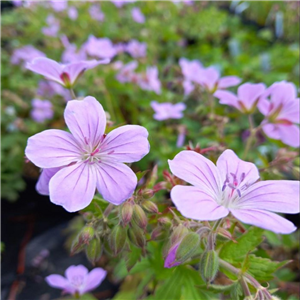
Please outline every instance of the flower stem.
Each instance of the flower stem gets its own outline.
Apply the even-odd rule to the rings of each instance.
[[[77,98],[75,93],[73,89],[72,88],[68,89],[70,90],[71,95],[73,99],[73,100]]]
[[[207,238],[207,250],[214,250],[215,246],[216,235],[216,231],[219,227],[221,224],[223,220],[224,219],[219,219],[219,220],[215,222],[212,229]]]
[[[245,296],[250,298],[251,297],[251,293],[249,289],[248,285],[245,279],[244,278],[243,276],[240,280],[240,283],[241,285]]]
[[[258,129],[259,128],[254,128],[252,114],[248,115],[249,125],[250,136],[248,137],[246,145],[243,156],[243,159],[245,159],[252,145],[252,143]]]

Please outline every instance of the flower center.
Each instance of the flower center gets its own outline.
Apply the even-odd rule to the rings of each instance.
[[[70,281],[70,282],[74,287],[78,288],[83,284],[84,278],[84,277],[80,275],[76,275],[72,277]]]

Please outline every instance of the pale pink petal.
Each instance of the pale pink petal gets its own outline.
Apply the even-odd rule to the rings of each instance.
[[[62,67],[60,64],[53,60],[43,57],[39,57],[32,60],[33,61],[27,63],[26,68],[34,72],[44,76],[48,79],[55,81],[63,85],[64,85],[64,83],[60,76],[62,73]]]
[[[252,184],[259,179],[259,172],[257,168],[253,163],[244,161],[239,158],[232,150],[228,149],[222,153],[218,159],[216,164],[220,173],[222,177],[223,183],[228,175],[230,182],[233,178],[235,175],[239,186],[247,184],[248,185]]]
[[[287,120],[293,123],[295,123],[299,124],[300,122],[300,99],[294,99],[296,100],[291,100],[285,103],[281,110],[276,119],[279,120]]]
[[[252,225],[281,234],[289,234],[297,229],[293,223],[278,215],[273,213],[261,210],[255,209],[230,209],[233,216],[244,223]]]
[[[124,162],[129,163],[138,161],[142,158],[149,153],[150,147],[147,137],[148,137],[148,131],[144,127],[136,125],[125,125],[111,131],[105,138],[101,145],[100,150],[101,155],[108,155],[110,158],[119,162]]]
[[[241,110],[241,108],[238,102],[237,96],[231,92],[227,91],[218,90],[212,95],[215,97],[219,99],[220,100],[219,103],[222,104],[229,105],[234,107],[240,110]]]
[[[238,85],[241,81],[241,79],[239,77],[235,76],[226,76],[221,78],[220,78],[218,82],[218,89],[223,89],[234,86]]]
[[[65,121],[68,127],[76,140],[80,143],[82,147],[89,147],[92,149],[94,149],[103,137],[106,125],[106,115],[101,104],[93,97],[89,96],[81,100],[76,100],[68,102],[64,113]]]
[[[273,139],[277,139],[277,140],[281,138],[280,132],[279,129],[278,124],[273,124],[267,123],[263,125],[262,128],[265,134],[269,137]]]
[[[69,291],[69,285],[70,285],[68,280],[64,277],[60,275],[56,274],[54,274],[47,276],[45,279],[48,284],[49,285],[54,288],[56,288],[66,290],[66,287]]]
[[[297,91],[296,87],[293,83],[289,82],[281,81],[283,82],[278,82],[274,83],[271,87],[269,87],[267,91],[271,94],[271,98],[272,102],[281,103],[283,103],[291,100],[296,98],[297,96]]]
[[[293,213],[291,214],[299,213],[300,205],[299,203],[300,193],[299,189],[300,185],[300,181],[282,180],[270,180],[258,182],[248,188],[240,199],[236,204],[236,209],[255,209],[266,210],[283,213]]]
[[[171,191],[171,198],[176,207],[184,217],[202,221],[205,220],[216,220],[224,217],[228,215],[229,211],[228,209],[218,204],[211,195],[204,190],[196,187],[190,186],[184,186],[176,185]]]
[[[264,98],[261,98],[259,101],[257,106],[259,110],[263,115],[267,116],[270,111],[271,102],[268,100]]]
[[[61,169],[59,168],[51,168],[47,169],[43,169],[36,185],[36,189],[38,192],[39,193],[43,195],[49,195],[49,182],[52,177]]]
[[[238,96],[238,100],[240,100],[247,109],[247,110],[251,110],[256,102],[258,101],[260,96],[265,92],[266,87],[265,85],[261,83],[257,84],[245,83],[238,88],[238,93],[237,91]]]
[[[299,126],[297,125],[293,125],[277,124],[277,127],[279,131],[280,136],[280,140],[287,145],[298,148],[300,145],[300,135]]]
[[[88,274],[88,270],[85,266],[81,265],[76,265],[78,266],[73,265],[66,269],[65,274],[66,278],[71,282],[74,277],[79,277],[84,279]]]
[[[173,160],[168,160],[169,166],[173,174],[183,180],[202,189],[206,189],[210,195],[218,195],[222,187],[218,171],[215,165],[209,160],[200,154],[193,151],[182,151],[178,154],[177,154]]]
[[[44,168],[48,168],[59,167],[67,165],[71,163],[80,159],[80,149],[73,137],[70,133],[61,130],[51,129],[50,130],[46,130],[33,136],[28,139],[27,146],[25,150],[25,154],[27,158],[39,167]]]
[[[83,162],[70,166],[66,167],[62,169],[55,174],[50,181],[49,187],[50,193],[50,200],[55,204],[63,206],[68,212],[73,212],[78,211],[88,206],[91,202],[94,196],[96,187],[96,177],[93,165]]]
[[[116,162],[110,162],[104,161],[95,165],[97,168],[97,189],[102,196],[105,200],[112,203],[116,205],[120,204],[129,198],[133,193],[136,187],[137,183],[137,179],[135,174],[129,167],[124,164]]]
[[[90,291],[94,289],[102,283],[102,282],[105,278],[107,274],[107,273],[104,269],[100,268],[96,268],[92,270],[86,277],[85,285],[82,291],[82,293],[85,293]]]
[[[210,68],[202,69],[200,70],[198,74],[199,76],[195,81],[206,88],[211,91],[215,88],[216,88],[217,83],[220,76],[220,75],[219,71],[216,68],[212,67],[208,67]]]

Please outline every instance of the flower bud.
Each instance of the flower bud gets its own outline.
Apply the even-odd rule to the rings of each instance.
[[[80,232],[78,238],[79,236],[79,243],[85,244],[88,245],[90,241],[94,236],[94,234],[95,232],[93,227],[91,226],[85,226]]]
[[[171,241],[171,245],[173,245],[177,243],[182,240],[183,237],[188,233],[188,229],[184,226],[180,224],[179,226],[178,226],[174,229],[170,239]]]
[[[206,233],[207,235],[210,231],[210,228],[205,226],[200,227],[197,231],[197,232],[200,238],[201,239],[206,236]]]
[[[148,201],[144,201],[142,204],[142,206],[147,212],[152,213],[157,213],[159,212],[157,206],[154,202],[147,200]]]
[[[124,247],[126,242],[127,232],[126,228],[125,228],[121,226],[116,226],[111,233],[109,237],[109,245],[112,251],[115,256],[119,254],[122,250]]]
[[[151,240],[155,240],[160,237],[163,233],[163,231],[161,227],[157,227],[152,231],[151,236]]]
[[[150,189],[144,189],[142,193],[143,200],[144,199],[149,199],[153,197],[154,193],[154,191]]]
[[[89,261],[93,264],[99,260],[101,256],[102,252],[102,245],[100,240],[98,237],[94,237],[86,247],[86,255]]]
[[[79,235],[77,235],[77,236],[73,241],[71,247],[71,255],[72,255],[76,254],[80,252],[85,248],[85,244],[81,243],[80,243],[79,239]]]
[[[124,203],[121,209],[121,219],[124,225],[126,226],[131,220],[133,212],[133,208],[134,204],[131,202],[128,201]]]
[[[148,222],[147,217],[145,213],[142,208],[138,205],[134,205],[133,210],[133,219],[137,225],[141,228],[145,229],[147,225]]]
[[[145,234],[144,234],[143,230],[138,227],[134,225],[128,230],[128,235],[131,242],[136,246],[140,248],[144,248],[146,244]]]
[[[219,258],[217,254],[214,250],[210,250],[205,252],[204,252],[201,257],[199,269],[203,280],[209,283],[210,282],[214,279],[218,271],[219,267]]]
[[[165,226],[169,227],[173,224],[172,223],[170,219],[166,217],[161,217],[163,218],[160,218],[156,221],[159,221],[157,222],[163,225],[167,225]]]
[[[200,241],[200,237],[197,233],[193,232],[189,232],[191,233],[186,234],[180,243],[180,244],[176,252],[176,261],[181,262],[181,263],[192,257],[195,254],[199,247]]]

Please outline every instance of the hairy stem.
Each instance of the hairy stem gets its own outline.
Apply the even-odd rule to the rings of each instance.
[[[248,137],[246,145],[243,156],[243,159],[245,159],[252,145],[253,140],[256,134],[258,128],[254,128],[252,115],[248,115],[249,126],[250,136]]]
[[[68,89],[70,90],[71,95],[73,99],[73,100],[77,98],[75,93],[73,89],[72,88]]]

